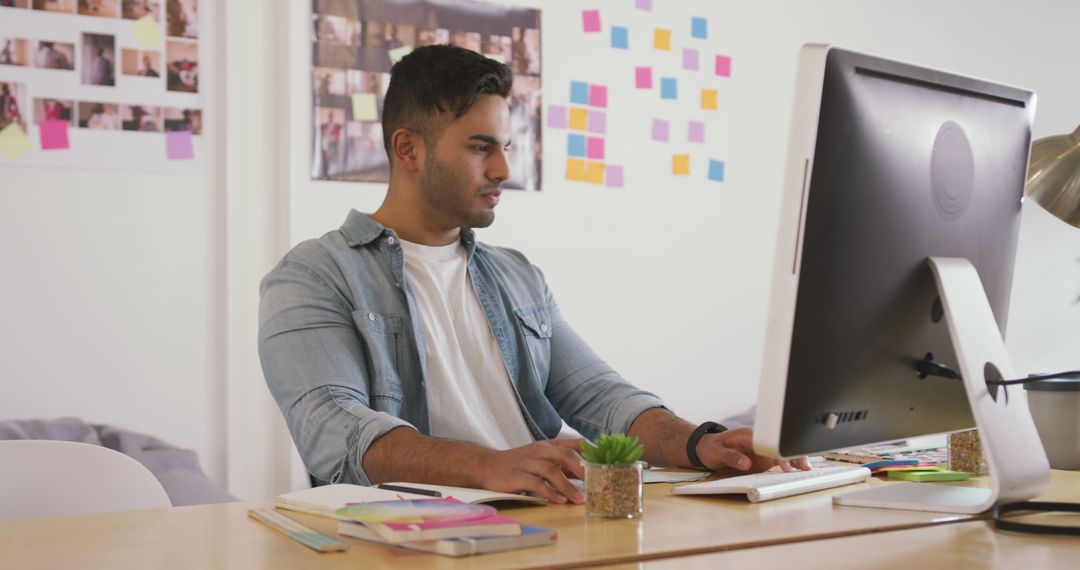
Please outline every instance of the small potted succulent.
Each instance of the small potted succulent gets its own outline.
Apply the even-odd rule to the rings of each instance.
[[[639,460],[644,450],[637,437],[632,437],[622,434],[606,434],[591,443],[587,441],[581,442],[582,457],[585,462],[585,514],[600,518],[638,518],[643,512],[643,491],[642,464]]]

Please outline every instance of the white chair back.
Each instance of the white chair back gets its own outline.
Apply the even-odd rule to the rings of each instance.
[[[39,516],[59,516],[158,508],[172,506],[163,487],[146,467],[122,453],[100,446],[75,442],[40,440],[0,440],[0,519],[8,519]]]

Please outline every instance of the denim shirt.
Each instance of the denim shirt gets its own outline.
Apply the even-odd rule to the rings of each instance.
[[[323,481],[371,484],[361,462],[374,440],[395,428],[406,425],[430,436],[429,412],[425,386],[426,349],[421,321],[404,275],[404,255],[396,233],[354,209],[340,229],[292,248],[261,283],[259,352],[265,378],[309,472]],[[526,424],[535,440],[555,438],[564,421],[590,440],[605,432],[626,432],[639,413],[664,404],[653,394],[634,388],[598,357],[564,321],[540,271],[517,251],[476,242],[472,230],[462,229],[460,238],[468,254],[468,274],[493,333]]]

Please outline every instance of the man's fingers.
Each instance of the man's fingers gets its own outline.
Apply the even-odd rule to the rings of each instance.
[[[531,473],[540,477],[557,493],[566,498],[576,503],[580,504],[584,499],[583,495],[578,490],[568,479],[563,473],[563,467],[555,463],[538,459],[530,461],[522,466],[525,469]]]
[[[794,466],[802,470],[811,470],[811,465],[806,457],[800,457],[793,461]]]
[[[522,490],[543,498],[554,504],[565,504],[568,499],[563,495],[557,492],[541,477],[535,474],[524,471],[520,473],[521,483],[518,487]]]
[[[718,453],[719,458],[723,465],[729,466],[740,471],[745,471],[750,469],[754,462],[746,455],[736,450],[728,448],[722,448]]]
[[[576,450],[565,444],[553,445],[546,443],[535,446],[539,449],[538,457],[559,465],[567,472],[579,479],[584,479],[584,470],[581,464],[581,459],[580,455]],[[565,440],[552,440],[555,441],[567,441]]]

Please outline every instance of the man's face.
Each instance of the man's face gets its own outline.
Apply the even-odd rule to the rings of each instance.
[[[501,193],[501,185],[509,176],[507,153],[510,142],[510,119],[507,101],[498,95],[482,95],[464,116],[447,124],[432,148],[428,148],[420,181],[421,196],[427,201],[429,213],[437,224],[447,229],[465,227],[488,227],[494,220],[494,209]]]

